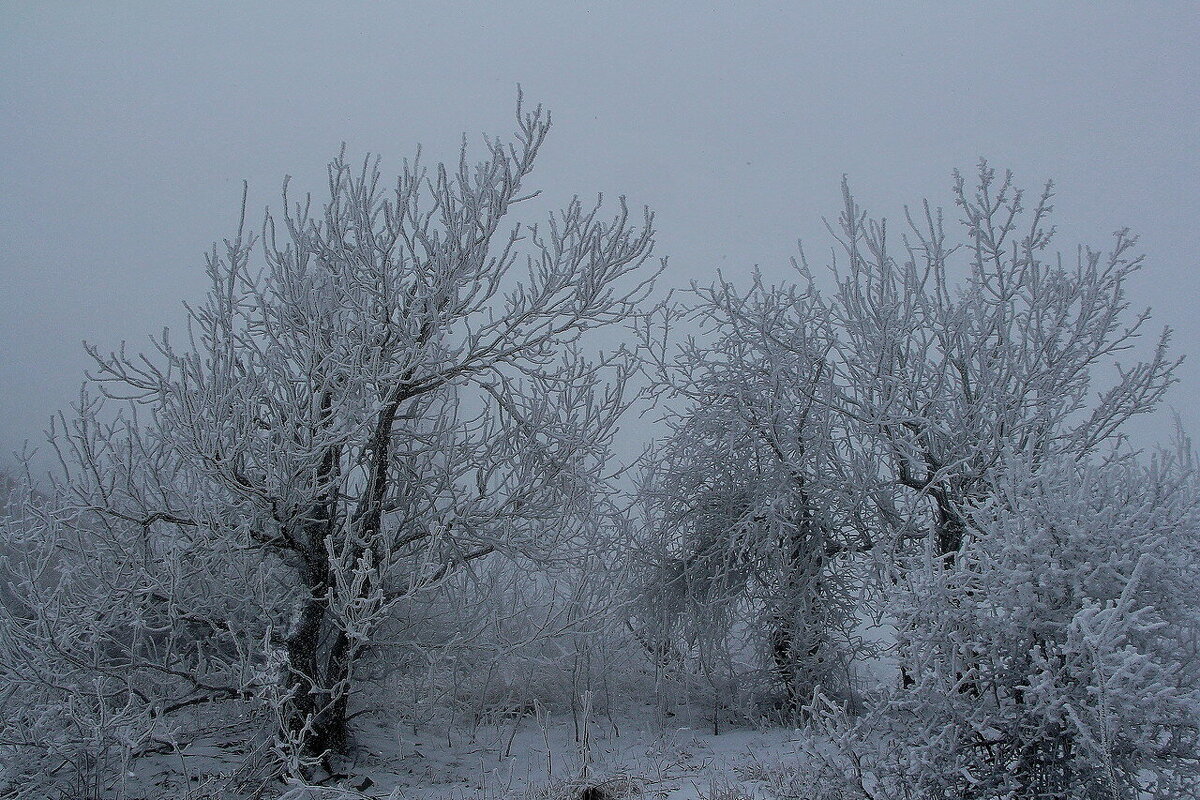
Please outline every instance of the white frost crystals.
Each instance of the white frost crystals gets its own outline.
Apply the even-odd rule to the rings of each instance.
[[[0,543],[0,786],[12,797],[257,797],[288,792],[405,794],[503,772],[516,747],[536,747],[545,793],[651,792],[700,773],[683,738],[674,748],[687,770],[662,760],[654,776],[603,774],[630,736],[785,725],[787,756],[736,781],[774,798],[1115,798],[1188,796],[1200,775],[1200,489],[1190,445],[1147,455],[1124,438],[1129,419],[1155,411],[1176,377],[1167,335],[1141,340],[1149,315],[1131,313],[1125,287],[1143,265],[1125,231],[1103,252],[1081,249],[1072,263],[1053,256],[1049,186],[1029,209],[1010,179],[981,164],[974,187],[955,176],[956,225],[926,202],[898,241],[845,190],[828,281],[799,258],[792,283],[718,281],[646,311],[656,277],[650,216],[570,202],[542,226],[513,223],[550,120],[519,105],[513,142],[486,141],[483,159],[425,170],[415,161],[386,189],[376,159],[334,159],[321,207],[289,192],[255,236],[246,223],[207,258],[208,294],[188,307],[187,331],[159,337],[148,355],[90,347],[94,371],[77,407],[56,417],[49,439],[59,466],[51,479],[5,482]],[[617,424],[640,397],[654,397],[662,414],[633,492],[615,478]],[[894,664],[890,681],[869,680],[871,662]],[[485,753],[492,765],[465,777],[465,762]]]

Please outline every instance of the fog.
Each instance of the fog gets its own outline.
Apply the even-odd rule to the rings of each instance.
[[[112,348],[181,322],[181,301],[203,291],[203,251],[235,229],[242,179],[249,181],[252,210],[277,202],[282,177],[291,173],[298,189],[323,190],[324,165],[344,140],[350,153],[380,152],[385,172],[424,143],[427,159],[456,158],[459,138],[510,132],[517,84],[553,112],[555,123],[533,180],[556,207],[575,194],[626,197],[657,212],[658,255],[670,258],[661,291],[760,266],[772,280],[784,280],[799,238],[816,264],[824,263],[830,242],[821,218],[837,216],[843,172],[870,211],[902,219],[902,205],[925,197],[950,205],[950,170],[970,170],[981,155],[1035,191],[1047,177],[1056,180],[1059,246],[1070,255],[1079,241],[1105,246],[1112,231],[1127,225],[1139,234],[1149,265],[1131,292],[1134,305],[1154,307],[1154,326],[1174,326],[1176,352],[1192,355],[1200,338],[1197,216],[1200,20],[1190,3],[1007,5],[1002,9],[927,3],[793,5],[696,12],[692,3],[607,3],[592,9],[557,3],[225,5],[4,3],[0,43],[0,142],[6,166],[0,174],[0,449],[6,454],[39,437],[51,412],[72,402],[86,366],[81,340]],[[1192,430],[1200,430],[1200,373],[1194,360],[1185,365],[1171,402]],[[1169,428],[1166,415],[1134,428],[1148,442]]]

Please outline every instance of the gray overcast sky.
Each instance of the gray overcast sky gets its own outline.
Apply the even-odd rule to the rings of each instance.
[[[657,211],[659,254],[671,257],[663,288],[759,265],[781,278],[800,237],[816,262],[828,251],[821,216],[837,216],[842,172],[870,210],[893,217],[924,195],[949,206],[949,173],[984,156],[1034,190],[1048,176],[1057,180],[1060,247],[1071,254],[1077,241],[1107,244],[1111,231],[1126,225],[1139,232],[1150,263],[1132,297],[1177,330],[1176,350],[1194,355],[1172,400],[1194,432],[1200,432],[1200,334],[1198,252],[1200,8],[1193,3],[1026,3],[726,4],[699,12],[697,3],[442,3],[48,3],[0,3],[0,398],[0,451],[8,453],[41,432],[50,413],[73,400],[85,365],[80,340],[111,346],[180,322],[179,302],[203,291],[201,257],[212,241],[232,233],[242,178],[250,180],[253,207],[275,202],[285,172],[303,189],[322,190],[323,167],[344,139],[351,153],[380,152],[387,169],[424,142],[428,156],[454,158],[461,133],[509,132],[516,84],[552,110],[556,123],[534,179],[550,199],[563,203],[572,194],[622,194]]]

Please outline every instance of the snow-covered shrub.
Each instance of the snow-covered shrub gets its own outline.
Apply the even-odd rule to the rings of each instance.
[[[20,797],[138,797],[131,780],[140,760],[155,753],[175,753],[202,732],[205,705],[248,698],[261,676],[258,640],[271,618],[252,594],[230,598],[249,583],[236,552],[209,553],[120,519],[105,519],[79,506],[60,486],[38,494],[27,482],[14,484],[0,517],[0,738],[0,793]]]
[[[993,500],[970,510],[971,533],[953,559],[928,558],[912,572],[898,604],[900,648],[912,686],[897,692],[893,705],[899,719],[915,720],[909,742],[923,758],[920,783],[928,796],[1110,798],[1136,797],[1137,788],[1154,788],[1168,796],[1200,773],[1200,506],[1191,457],[1160,455],[1144,466],[1129,458],[1096,465],[1060,459],[1035,469],[1011,469]]]
[[[917,752],[897,732],[896,720],[882,707],[874,707],[864,715],[850,715],[844,707],[818,695],[806,709],[806,723],[795,738],[792,752],[778,763],[764,767],[760,778],[771,798],[804,798],[808,800],[916,800],[920,767],[913,757]]]
[[[0,518],[0,686],[0,792],[6,796],[50,797],[60,793],[105,794],[119,781],[133,750],[148,743],[154,727],[148,708],[119,675],[103,670],[113,660],[109,638],[122,631],[129,619],[114,618],[113,612],[126,616],[111,604],[92,558],[76,564],[64,560],[74,539],[53,502],[34,493],[28,485],[13,482]]]

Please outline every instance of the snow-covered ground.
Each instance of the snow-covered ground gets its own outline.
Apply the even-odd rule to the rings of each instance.
[[[715,735],[705,720],[672,718],[667,726],[658,725],[655,709],[647,707],[643,716],[627,715],[619,719],[594,718],[579,742],[571,715],[532,714],[479,724],[452,727],[399,725],[380,718],[357,720],[358,744],[354,761],[343,766],[347,776],[323,788],[281,789],[286,800],[344,800],[348,798],[388,798],[395,800],[571,800],[582,797],[597,800],[758,800],[776,796],[768,791],[772,775],[779,775],[796,750],[797,732],[788,728],[728,729]],[[245,790],[238,778],[249,778],[256,748],[233,732],[143,761],[134,782],[141,783],[147,797],[214,798]]]
[[[796,734],[791,729],[731,730],[715,735],[705,724],[658,726],[653,709],[647,708],[643,718],[594,720],[582,741],[576,741],[575,726],[570,717],[538,715],[519,717],[466,730],[424,729],[399,729],[382,721],[373,721],[360,728],[362,749],[347,784],[361,786],[368,777],[367,796],[415,798],[422,800],[491,800],[495,798],[574,798],[590,785],[606,791],[596,797],[690,800],[694,798],[761,798],[764,780],[777,763],[786,759]]]

